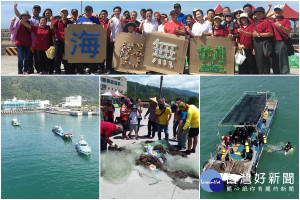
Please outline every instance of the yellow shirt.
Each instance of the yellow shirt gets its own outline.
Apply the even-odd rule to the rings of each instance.
[[[268,118],[268,111],[266,109],[263,113],[263,119],[267,120],[266,119]]]
[[[186,122],[183,127],[182,129],[185,130],[188,128],[189,124],[191,124],[191,128],[199,128],[199,124],[200,118],[199,120],[200,115],[199,111],[197,107],[193,105],[190,105],[190,106],[187,111],[187,115]]]
[[[171,115],[171,109],[168,107],[166,107],[165,111],[162,115],[158,117],[158,124],[163,125],[167,125],[167,122],[169,118],[169,115]],[[160,115],[162,113],[160,109],[157,107],[156,110],[155,114],[158,115]]]

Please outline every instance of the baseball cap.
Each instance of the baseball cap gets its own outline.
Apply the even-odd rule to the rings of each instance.
[[[197,8],[193,8],[193,12],[195,12],[201,9]]]
[[[64,11],[68,11],[67,8],[63,8],[62,7],[61,12]]]
[[[41,10],[41,7],[39,5],[35,5],[34,4],[33,9],[37,9]]]
[[[254,13],[258,12],[262,12],[265,13],[265,9],[262,7],[257,7],[255,11],[254,12]]]
[[[274,8],[274,10],[278,9],[283,10],[283,5],[276,5]]]
[[[174,4],[174,8],[178,7],[181,8],[181,5],[179,3],[175,3],[177,4]]]

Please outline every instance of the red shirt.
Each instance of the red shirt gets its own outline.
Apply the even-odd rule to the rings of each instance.
[[[176,34],[174,35],[179,35],[179,33],[175,32],[174,33],[174,28],[175,28],[180,30],[184,28],[184,26],[182,22],[177,20],[178,21],[173,22],[169,21],[165,23],[164,30],[167,33]]]
[[[68,21],[64,24],[62,20],[63,19],[56,19],[55,21],[54,19],[53,25],[55,28],[55,37],[59,39],[60,41],[64,42],[64,28],[66,28],[68,24],[73,24],[73,22],[69,20],[66,20]]]
[[[108,19],[105,23],[102,19],[99,19],[100,24],[104,27],[107,31],[107,44],[111,43],[110,42],[110,40],[111,30],[107,30],[108,29],[108,21],[109,21]]]
[[[108,137],[110,137],[115,130],[116,128],[116,124],[115,124],[108,122],[101,122],[100,126],[101,130],[100,134],[103,136]]]
[[[32,42],[31,38],[31,34],[28,28],[27,28],[22,24],[20,23],[19,29],[18,29],[16,38],[15,43],[15,45],[27,46],[31,46]]]
[[[245,47],[245,49],[253,49],[253,45],[252,36],[248,36],[240,32],[239,35],[239,43],[244,45]],[[242,25],[240,25],[240,29],[246,32],[252,33],[254,29],[254,25],[253,24],[249,24],[245,29]]]
[[[108,109],[107,108],[108,112],[107,110],[108,115],[108,119],[114,119],[114,114],[115,108],[113,104],[109,105],[107,105]]]
[[[257,21],[255,22],[256,26],[256,30],[254,26],[254,30],[253,31],[257,30],[257,33],[273,33],[272,25],[270,21],[268,19],[264,19],[258,22]]]
[[[271,22],[273,29],[274,37],[273,35],[273,40],[282,41],[282,39],[279,34],[280,33],[282,37],[286,40],[288,39],[288,35],[283,32],[281,28],[277,27],[276,26],[276,30],[275,27],[274,23],[276,22],[276,19],[272,20]],[[290,30],[291,30],[291,28],[290,21],[287,19],[283,17],[277,21],[284,27]],[[277,31],[278,29],[278,33]]]
[[[220,25],[218,29],[217,30],[214,26],[212,29],[212,35],[215,36],[227,37],[229,33],[229,29],[227,27]]]
[[[30,31],[33,32],[34,32],[34,37],[33,48],[37,50],[41,50],[46,51],[50,46],[50,31],[51,31],[49,26],[46,26],[44,29],[40,26],[36,26],[32,25]],[[53,32],[52,33],[53,35]]]

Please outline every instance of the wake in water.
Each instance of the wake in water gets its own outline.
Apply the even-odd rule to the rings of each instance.
[[[294,151],[293,150],[296,148],[294,147],[288,151],[287,152],[284,148],[286,144],[283,142],[278,143],[280,144],[274,145],[267,144],[265,149],[266,149],[268,153],[272,153],[272,152],[276,153],[285,154],[285,155],[290,153]]]

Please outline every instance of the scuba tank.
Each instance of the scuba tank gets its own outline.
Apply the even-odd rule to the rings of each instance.
[[[245,142],[245,149],[248,154],[249,152],[249,146],[248,142]]]
[[[223,159],[225,155],[226,151],[224,148],[222,151],[221,159]]]
[[[266,144],[267,144],[267,139],[265,135],[263,135],[263,143]]]

